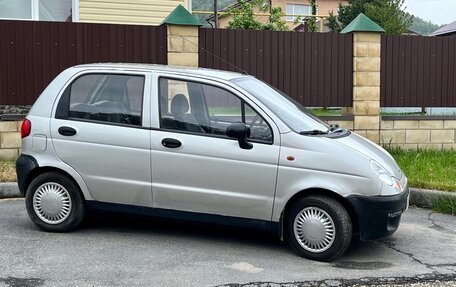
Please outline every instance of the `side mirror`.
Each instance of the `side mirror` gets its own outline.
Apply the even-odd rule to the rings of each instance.
[[[234,123],[227,127],[226,132],[226,134],[228,137],[237,139],[239,144],[240,148],[245,149],[252,149],[253,147],[252,143],[247,142],[247,139],[250,135],[250,128],[245,125],[241,123]]]

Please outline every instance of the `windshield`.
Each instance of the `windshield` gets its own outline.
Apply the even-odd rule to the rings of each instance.
[[[327,132],[329,128],[329,125],[316,117],[309,111],[300,104],[290,97],[284,94],[278,90],[255,78],[251,77],[244,77],[230,80],[252,94],[278,116],[289,128],[298,133],[305,131],[322,131]]]

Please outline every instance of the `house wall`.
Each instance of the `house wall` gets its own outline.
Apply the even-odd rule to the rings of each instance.
[[[317,13],[320,14],[324,14],[329,15],[330,12],[332,12],[336,15],[338,14],[338,10],[339,4],[348,5],[348,1],[336,0],[321,0],[319,1],[318,2]]]
[[[338,8],[339,3],[346,4],[348,4],[348,1],[340,0],[318,0],[316,1],[317,7],[317,14],[322,15],[328,15],[330,11],[334,11],[336,15],[337,14]],[[285,11],[286,4],[299,4],[310,5],[310,2],[307,0],[272,0],[272,7],[277,7],[275,6],[281,7],[282,11]]]
[[[348,4],[348,1],[344,0],[316,0],[317,8],[317,14],[322,15],[328,15],[332,11],[337,15],[339,3]],[[285,14],[286,4],[295,4],[310,5],[310,2],[307,0],[272,0],[271,3],[273,7],[280,7]],[[228,23],[233,18],[230,16],[219,18],[218,28],[225,28],[228,24]],[[269,17],[265,16],[257,16],[257,20],[263,23],[267,23]],[[292,22],[287,22],[287,26],[292,30],[297,25]],[[257,9],[255,12],[260,13]]]
[[[188,9],[189,7],[189,0],[79,0],[79,21],[82,22],[103,23],[126,24],[143,24],[158,25],[164,20],[177,5],[181,4]]]

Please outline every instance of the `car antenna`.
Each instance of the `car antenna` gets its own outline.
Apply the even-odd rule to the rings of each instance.
[[[178,36],[184,39],[186,41],[197,47],[197,48],[202,50],[207,53],[217,58],[222,61],[238,70],[243,74],[245,75],[249,75],[250,74],[246,71],[229,62],[215,54],[203,48],[189,40],[182,36]]]

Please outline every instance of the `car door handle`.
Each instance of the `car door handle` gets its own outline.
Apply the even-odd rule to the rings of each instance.
[[[65,126],[61,126],[63,127],[59,127],[58,131],[61,135],[66,136],[72,136],[76,134],[78,132],[73,128]]]
[[[181,146],[182,144],[179,140],[171,138],[164,138],[161,142],[164,147],[171,148],[177,148]]]

